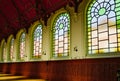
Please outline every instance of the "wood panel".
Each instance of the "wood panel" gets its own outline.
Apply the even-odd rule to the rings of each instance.
[[[120,69],[120,58],[106,58],[102,59],[91,59],[73,60],[69,60],[55,61],[51,61],[33,62],[28,62],[10,63],[0,63],[0,71],[2,71],[4,73],[10,73],[16,75],[23,75],[32,78],[39,78],[48,79],[48,81],[117,81],[117,70]]]

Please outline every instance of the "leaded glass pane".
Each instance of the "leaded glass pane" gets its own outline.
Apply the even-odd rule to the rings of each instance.
[[[22,33],[20,39],[20,59],[23,60],[24,60],[25,52],[25,33]]]
[[[33,53],[33,57],[38,58],[40,58],[42,54],[42,25],[38,25],[34,32],[34,48],[33,46],[34,50]]]
[[[52,43],[53,51],[53,57],[59,57],[68,56],[69,55],[70,45],[70,17],[68,13],[63,13],[59,15],[58,15],[54,22],[53,27],[53,45]]]
[[[10,60],[13,60],[14,56],[13,57],[14,49],[14,38],[12,38],[10,44]]]
[[[4,42],[3,47],[3,61],[7,60],[6,59],[6,42]]]
[[[88,8],[87,17],[88,35],[88,54],[98,54],[102,53],[115,52],[119,51],[120,46],[119,48],[120,43],[119,38],[120,40],[120,29],[117,28],[120,28],[120,8],[119,10],[120,4],[120,0],[94,0],[90,5]]]

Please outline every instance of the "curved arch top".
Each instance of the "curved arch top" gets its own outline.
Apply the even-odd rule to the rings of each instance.
[[[119,4],[120,5],[120,3],[117,1],[119,0],[114,1],[116,0],[92,0],[87,9],[87,15],[86,13],[87,17],[86,16],[87,20],[87,26],[88,42],[88,54],[100,54],[111,53],[120,52],[120,46],[119,42],[120,44],[119,31],[119,24],[120,14],[117,13],[120,13],[120,10],[119,10],[117,5]]]
[[[55,16],[54,21],[52,24],[52,55],[53,53],[52,57],[62,57],[69,56],[70,50],[70,16],[68,12],[61,12],[63,13],[59,13],[59,14]]]

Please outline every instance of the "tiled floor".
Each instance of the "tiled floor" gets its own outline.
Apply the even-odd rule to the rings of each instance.
[[[43,79],[29,79],[24,76],[15,76],[8,74],[0,74],[0,81],[47,81]]]

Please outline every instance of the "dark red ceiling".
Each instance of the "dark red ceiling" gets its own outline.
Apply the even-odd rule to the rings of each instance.
[[[25,28],[28,29],[31,23],[32,23],[37,20],[41,18],[46,22],[48,20],[46,20],[50,15],[51,13],[60,8],[67,5],[68,4],[74,6],[78,5],[76,4],[78,3],[82,1],[83,0],[0,0],[0,40],[4,39],[3,38],[7,39],[10,34],[16,35],[16,34],[21,28]]]

